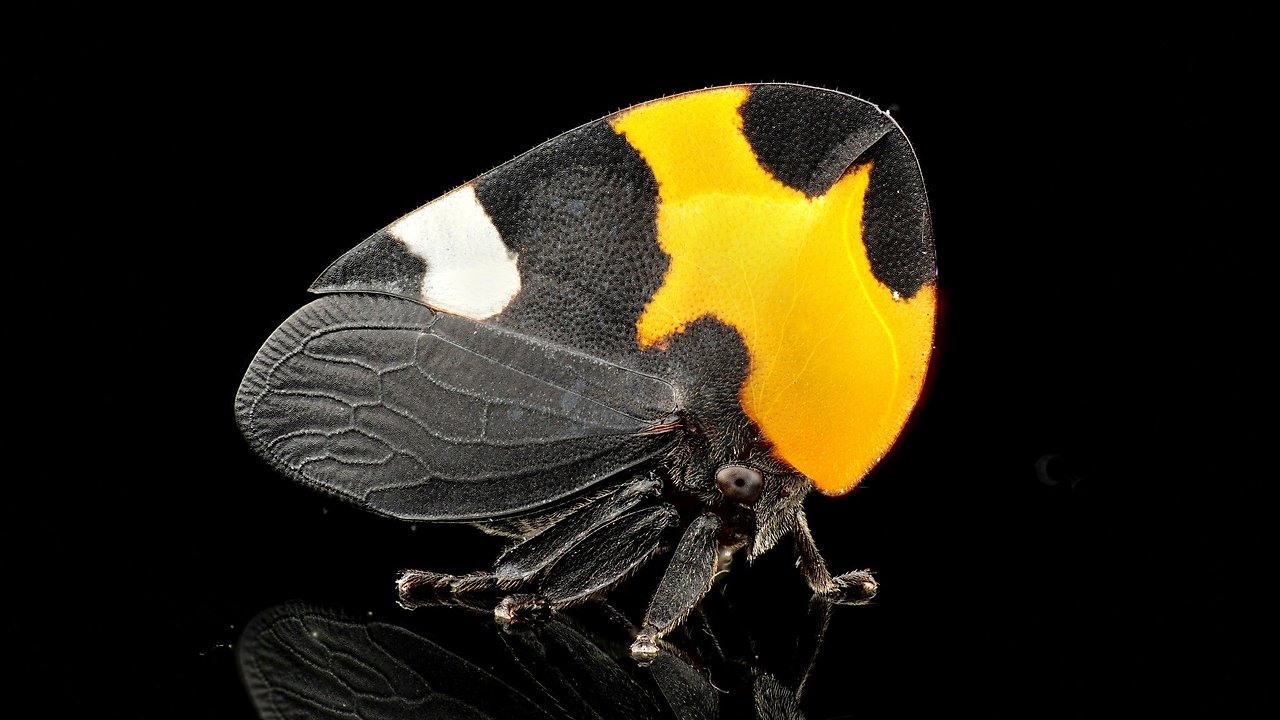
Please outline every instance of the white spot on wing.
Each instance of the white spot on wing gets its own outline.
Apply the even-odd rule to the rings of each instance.
[[[405,244],[410,252],[424,260],[426,269],[421,290],[422,301],[432,308],[478,320],[482,320],[501,312],[521,289],[516,253],[509,251],[470,186],[465,186],[403,217],[388,228],[388,232]]]

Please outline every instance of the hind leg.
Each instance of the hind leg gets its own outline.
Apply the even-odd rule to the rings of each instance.
[[[529,584],[594,530],[630,510],[647,498],[658,497],[661,483],[651,477],[637,479],[609,496],[595,500],[568,514],[541,532],[511,547],[499,557],[493,571],[458,576],[421,570],[403,570],[396,586],[402,600],[411,604],[415,595],[435,591],[465,593],[495,590],[513,590]]]

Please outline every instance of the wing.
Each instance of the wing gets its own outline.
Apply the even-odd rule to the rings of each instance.
[[[272,720],[295,718],[380,720],[396,718],[539,719],[646,719],[671,717],[643,680],[644,673],[628,658],[620,659],[609,652],[622,627],[607,627],[589,616],[572,626],[553,616],[529,631],[507,632],[494,623],[490,612],[478,613],[455,607],[420,607],[408,623],[403,615],[398,623],[294,601],[265,611],[249,621],[236,644],[241,677],[261,718]],[[673,655],[665,654],[657,660],[680,684],[662,690],[684,704],[670,703],[681,719],[690,697],[710,698],[714,691],[702,676]]]
[[[334,294],[303,307],[277,329],[256,356],[241,385],[235,410],[242,431],[259,454],[291,476],[342,496],[379,513],[410,520],[471,520],[513,515],[565,498],[668,451],[673,433],[655,432],[676,408],[675,391],[666,381],[524,335],[429,309],[411,301],[380,295]]]
[[[500,675],[495,675],[492,655],[502,650],[488,639],[493,634],[469,616],[455,613],[450,619],[471,635],[468,645],[455,641],[444,645],[400,626],[368,619],[358,620],[342,613],[297,602],[266,610],[248,624],[237,644],[237,658],[243,680],[259,716],[269,720],[296,718],[376,720],[398,718],[548,718],[553,717]],[[458,653],[459,647],[465,651],[489,650],[488,662],[481,666]]]

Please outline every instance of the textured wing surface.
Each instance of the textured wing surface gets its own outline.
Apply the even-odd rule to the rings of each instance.
[[[241,673],[259,716],[268,720],[302,719],[385,720],[404,718],[465,718],[472,720],[516,718],[551,719],[534,701],[500,677],[458,654],[455,650],[405,628],[385,622],[352,619],[344,614],[302,604],[289,604],[267,610],[249,623],[236,646]]]
[[[304,306],[275,331],[256,356],[240,388],[236,410],[241,429],[257,452],[286,473],[387,515],[412,520],[470,520],[516,514],[561,499],[667,451],[672,440],[669,433],[645,434],[677,408],[674,390],[666,381],[524,335],[432,310],[404,299],[379,295],[334,294]]]

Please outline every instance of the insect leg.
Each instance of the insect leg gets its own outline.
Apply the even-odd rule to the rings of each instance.
[[[719,704],[718,692],[704,673],[693,668],[684,660],[671,653],[660,653],[647,665],[647,670],[664,698],[677,717],[684,718],[709,718],[720,717],[718,710]]]
[[[595,528],[577,542],[548,568],[540,589],[545,602],[552,607],[567,606],[608,589],[639,568],[659,550],[667,530],[678,522],[678,513],[671,505],[663,504],[656,507],[633,510]]]
[[[802,649],[797,655],[796,679],[793,684],[796,698],[800,698],[815,665],[826,636],[833,612],[833,604],[821,595],[815,595],[811,600],[808,612],[810,630],[797,635],[801,642],[798,647]]]
[[[500,555],[494,571],[458,576],[419,570],[404,570],[398,583],[401,598],[407,600],[418,589],[448,590],[457,593],[516,588],[530,580],[563,555],[592,530],[633,508],[644,499],[657,497],[662,486],[659,480],[646,476],[624,486],[609,496],[595,500],[569,513],[541,532],[509,548]]]
[[[549,566],[595,528],[629,511],[646,498],[657,498],[661,488],[660,480],[650,477],[627,485],[611,496],[591,503],[560,520],[542,532],[510,548],[499,557],[493,574],[501,586],[508,587],[535,575]]]
[[[814,541],[803,510],[798,510],[793,530],[795,549],[797,556],[797,564],[804,578],[812,590],[832,602],[843,604],[855,604],[870,600],[877,592],[877,583],[869,571],[854,571],[837,576],[831,574]]]
[[[722,526],[721,520],[713,515],[701,515],[692,522],[682,537],[650,603],[641,631],[631,647],[632,654],[652,656],[658,652],[657,639],[684,620],[691,611],[712,586],[719,557],[718,535]]]

